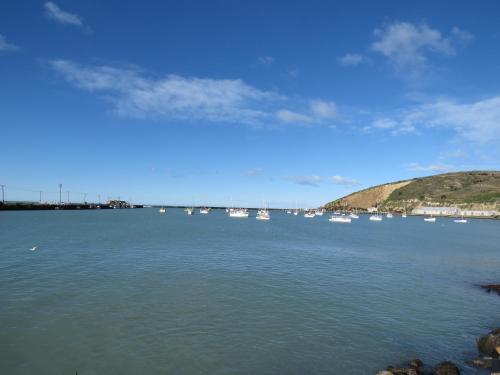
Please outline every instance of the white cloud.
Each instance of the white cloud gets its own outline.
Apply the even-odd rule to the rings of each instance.
[[[140,70],[132,68],[120,68],[105,66],[97,66],[85,67],[66,60],[52,60],[49,65],[67,81],[77,87],[92,92],[101,92],[111,99],[117,113],[127,116],[142,117],[169,117],[181,119],[201,120],[253,124],[257,124],[263,119],[272,116],[263,109],[271,102],[282,100],[280,96],[272,92],[261,91],[237,79],[233,80],[221,80],[206,78],[183,77],[176,75],[168,75],[162,78],[148,78]]]
[[[442,173],[454,170],[455,169],[453,166],[447,165],[441,165],[433,164],[425,166],[418,163],[410,163],[407,170],[414,171],[431,172]]]
[[[274,58],[271,56],[261,56],[258,58],[258,62],[263,65],[271,65],[275,62],[275,58]]]
[[[264,170],[261,168],[252,168],[254,169],[250,169],[246,171],[245,170],[245,175],[251,177],[261,176],[264,174]]]
[[[394,120],[389,120],[396,122],[399,129],[409,129],[414,130],[418,127],[423,128],[446,128],[452,130],[461,137],[469,141],[480,143],[500,142],[500,96],[494,97],[470,103],[458,103],[454,101],[444,99],[429,103],[423,104],[405,111]]]
[[[308,186],[318,187],[320,183],[324,181],[324,178],[320,176],[316,175],[306,175],[304,176],[291,176],[284,178],[287,180],[292,182],[296,184]]]
[[[46,12],[47,17],[59,23],[71,25],[79,27],[84,27],[83,21],[80,16],[62,10],[59,6],[54,3],[49,1],[44,4],[45,14]]]
[[[352,186],[359,185],[360,183],[358,180],[350,178],[337,175],[335,175],[330,178],[332,182],[339,185]]]
[[[287,123],[304,124],[310,124],[314,122],[314,119],[309,116],[289,110],[285,109],[280,109],[276,114],[277,118],[282,121]]]
[[[396,127],[397,126],[397,122],[391,119],[387,118],[376,119],[372,124],[372,128],[381,129],[392,129]]]
[[[338,61],[341,65],[346,66],[353,66],[358,65],[365,61],[365,57],[363,55],[354,53],[346,53],[346,54],[338,58]]]
[[[455,27],[452,28],[451,33],[453,37],[457,39],[463,43],[467,43],[473,40],[474,38],[473,34],[470,33],[459,28],[455,26]]]
[[[451,37],[446,37],[438,30],[432,28],[424,23],[418,24],[414,24],[407,22],[394,22],[374,30],[374,35],[376,40],[372,43],[371,49],[387,57],[395,66],[399,71],[414,75],[427,66],[428,56],[432,54],[447,56],[453,55],[457,52],[453,42],[457,39],[463,41],[472,39],[472,34],[454,27],[451,32]]]
[[[337,108],[335,102],[330,102],[319,100],[313,100],[310,104],[310,109],[314,116],[324,119],[333,119],[337,117]]]
[[[5,36],[0,34],[0,54],[5,53],[11,52],[15,51],[19,49],[19,47],[13,44],[8,43]]]

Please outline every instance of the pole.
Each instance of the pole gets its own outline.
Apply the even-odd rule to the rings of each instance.
[[[59,201],[59,205],[61,205],[62,201],[62,184],[59,184],[59,194],[60,198]]]
[[[101,197],[99,193],[98,198],[98,203],[101,204]]]
[[[6,203],[5,202],[4,195],[4,191],[5,185],[1,185],[2,191],[2,204]]]
[[[86,199],[87,193],[84,193],[84,204],[86,204]]]
[[[70,192],[68,191],[67,191],[67,203],[69,204],[70,197],[69,199]]]
[[[39,203],[42,203],[42,191],[39,191]]]

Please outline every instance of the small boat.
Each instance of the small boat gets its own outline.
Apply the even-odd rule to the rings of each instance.
[[[381,222],[383,220],[382,216],[381,216],[377,214],[373,215],[372,214],[369,218],[370,221]]]
[[[291,214],[293,212],[291,210],[287,210],[286,212],[287,214]]]
[[[332,215],[329,219],[330,222],[339,223],[351,223],[351,219],[352,220],[350,216],[342,216]]]
[[[466,223],[468,222],[467,219],[463,219],[464,218],[460,219],[455,219],[454,222],[457,223]]]
[[[324,212],[321,210],[316,210],[315,213],[316,216],[323,216]]]
[[[304,214],[304,217],[307,218],[314,218],[316,216],[314,212],[308,211],[307,210]]]
[[[355,213],[350,213],[349,216],[351,219],[359,219],[359,215],[358,215]]]
[[[187,208],[186,211],[188,215],[193,215],[195,213],[195,209],[193,208]]]
[[[201,213],[199,214],[208,214],[210,212],[210,208],[204,207],[205,208],[200,208],[199,212]]]
[[[270,220],[270,215],[268,210],[262,209],[258,211],[256,217],[257,220]]]
[[[388,213],[387,212],[386,217],[392,219],[393,218],[393,214],[392,213]]]
[[[436,222],[436,218],[434,217],[426,217],[425,216],[424,221],[429,222]]]
[[[401,217],[403,218],[407,218],[407,214],[405,213],[403,213]]]
[[[230,209],[229,211],[229,215],[230,217],[239,218],[248,218],[249,214],[247,209]]]
[[[297,216],[298,215],[298,211],[296,209],[293,213],[294,216]]]
[[[163,207],[162,206],[159,210],[159,213],[166,213],[166,209]]]

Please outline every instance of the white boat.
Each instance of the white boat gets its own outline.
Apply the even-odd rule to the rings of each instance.
[[[307,218],[314,218],[316,216],[314,212],[310,212],[306,211],[304,214],[304,217]]]
[[[247,209],[230,209],[229,211],[229,215],[230,217],[239,218],[246,218],[250,215],[249,214]]]
[[[163,207],[162,206],[159,210],[159,213],[166,213],[166,209]]]
[[[324,212],[321,210],[316,210],[315,213],[316,216],[323,216]]]
[[[434,217],[426,217],[425,216],[424,221],[429,222],[436,222],[436,218]]]
[[[186,208],[186,211],[188,215],[193,215],[195,211],[195,209],[193,208]]]
[[[407,218],[407,214],[405,213],[403,213],[402,216],[402,218]]]
[[[461,218],[463,219],[454,219],[454,222],[457,223],[466,223],[468,222],[467,219],[465,219]]]
[[[291,214],[293,212],[291,210],[287,210],[286,212],[287,214]]]
[[[351,223],[351,219],[352,220],[350,216],[342,216],[332,215],[329,219],[330,222],[339,223]]]
[[[257,212],[256,220],[270,220],[270,216],[269,211],[265,210],[266,209],[262,209]]]
[[[358,215],[354,213],[350,213],[349,216],[351,219],[359,219],[359,215]]]
[[[294,216],[297,216],[298,215],[298,211],[296,209],[293,213]]]
[[[393,214],[392,213],[388,213],[387,212],[386,217],[392,219],[393,218]]]
[[[381,216],[377,214],[373,215],[372,214],[369,218],[370,221],[381,222],[383,220],[382,216]]]
[[[199,214],[208,214],[210,212],[210,208],[206,208],[206,207],[204,208],[200,208],[199,212],[201,213]]]

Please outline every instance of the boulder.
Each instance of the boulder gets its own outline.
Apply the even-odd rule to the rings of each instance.
[[[416,369],[412,367],[400,367],[396,368],[391,366],[387,368],[387,371],[389,371],[394,375],[418,375],[418,373]]]
[[[477,342],[478,350],[482,353],[491,356],[497,357],[500,354],[497,352],[497,348],[500,347],[500,328],[490,332],[486,335],[480,337]]]
[[[435,375],[458,375],[461,373],[460,372],[457,366],[453,363],[449,361],[445,361],[440,363],[436,366],[434,371]]]
[[[414,368],[417,369],[421,368],[423,366],[423,362],[419,359],[413,359],[408,362],[409,366]]]

